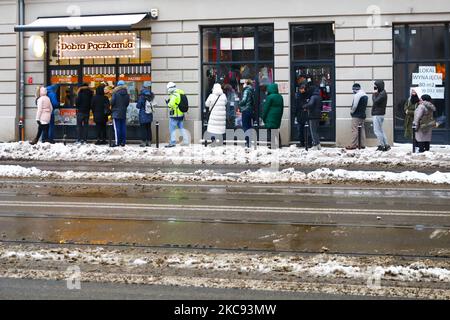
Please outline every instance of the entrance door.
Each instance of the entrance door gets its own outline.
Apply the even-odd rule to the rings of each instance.
[[[319,125],[319,135],[321,141],[335,141],[335,109],[334,66],[332,63],[318,64],[304,64],[294,64],[292,70],[292,87],[294,94],[291,95],[291,141],[295,142],[299,142],[299,127],[296,120],[296,112],[297,104],[299,104],[298,99],[299,88],[302,83],[308,83],[310,88],[314,87],[320,89],[320,94],[322,98],[322,113]],[[307,97],[312,93],[308,92]]]

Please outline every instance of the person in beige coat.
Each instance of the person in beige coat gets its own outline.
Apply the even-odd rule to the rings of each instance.
[[[38,131],[36,137],[29,143],[33,145],[38,142],[41,135],[42,135],[42,142],[48,142],[48,135],[49,125],[53,108],[50,100],[47,95],[47,91],[45,87],[41,87],[39,93],[40,97],[37,100],[37,109],[36,120],[38,124]]]

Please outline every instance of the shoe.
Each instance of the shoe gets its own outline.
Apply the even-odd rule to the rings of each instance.
[[[146,147],[150,147],[151,145],[152,144],[147,141],[145,145]]]
[[[105,145],[109,143],[105,140],[101,140],[103,141],[100,141],[100,145]]]
[[[345,149],[348,150],[354,150],[358,148],[355,146],[346,146]]]
[[[321,150],[321,145],[319,144],[314,146],[313,147],[312,145],[311,150],[318,150],[316,151]]]
[[[32,144],[30,145],[34,145],[37,144],[38,140],[39,139],[34,139],[28,143]]]
[[[166,148],[170,148],[175,147],[175,144],[169,144],[164,147]]]
[[[392,148],[388,145],[385,145],[383,149],[383,151],[388,151]]]
[[[95,145],[100,145],[101,143],[100,139],[99,141],[98,139],[95,143]]]
[[[125,147],[125,144],[121,143],[123,144],[120,144],[121,147]]]
[[[384,146],[379,145],[376,150],[377,151],[384,151]]]
[[[50,144],[54,144],[57,143],[53,140],[48,140],[50,141],[46,141],[49,142]]]

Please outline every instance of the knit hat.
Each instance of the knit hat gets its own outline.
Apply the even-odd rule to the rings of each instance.
[[[430,95],[426,94],[425,94],[421,96],[421,100],[431,102],[431,100],[432,100]]]
[[[354,91],[357,91],[361,89],[361,88],[360,84],[356,83],[354,83],[352,87],[353,92]]]

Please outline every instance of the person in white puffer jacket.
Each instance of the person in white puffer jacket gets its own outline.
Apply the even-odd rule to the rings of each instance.
[[[207,130],[213,137],[225,134],[226,130],[226,112],[227,98],[222,89],[220,84],[216,83],[213,87],[212,92],[209,96],[205,103],[205,107],[209,108],[210,114],[209,116]]]

